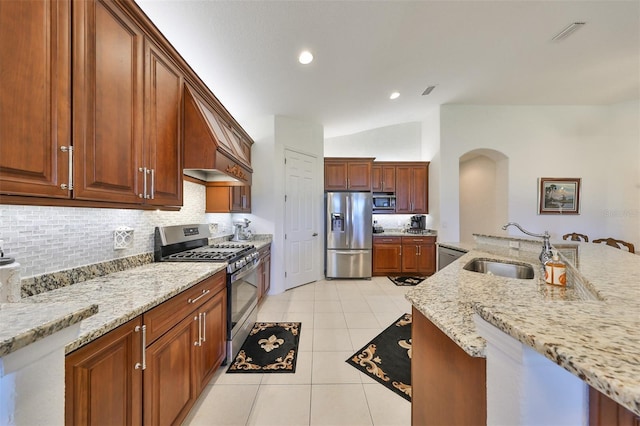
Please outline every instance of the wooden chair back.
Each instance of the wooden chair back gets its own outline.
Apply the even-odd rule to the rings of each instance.
[[[622,246],[628,247],[627,248],[630,253],[635,253],[635,249],[633,244],[622,240],[618,240],[613,238],[603,238],[599,239],[593,240],[593,243],[605,243],[610,246],[615,248],[622,249],[621,245]]]
[[[565,240],[569,239],[572,241],[580,241],[589,242],[589,240],[588,236],[583,234],[577,233],[571,233],[563,235],[563,240]]]

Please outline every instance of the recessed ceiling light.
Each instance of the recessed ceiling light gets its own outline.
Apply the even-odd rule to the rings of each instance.
[[[573,23],[572,23],[566,27],[552,38],[552,41],[559,41],[564,39],[568,37],[573,33],[585,25],[585,22],[575,22]]]
[[[400,93],[396,91],[396,92],[391,93],[389,97],[389,99],[393,100],[398,98],[400,95]]]
[[[312,62],[313,61],[313,57],[312,53],[306,50],[301,52],[298,59],[301,64],[306,65]]]

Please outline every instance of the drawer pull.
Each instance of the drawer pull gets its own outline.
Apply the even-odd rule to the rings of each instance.
[[[191,304],[195,303],[200,299],[211,292],[209,291],[211,290],[207,289],[202,291],[202,294],[194,299],[188,299],[188,303]]]
[[[136,326],[134,330],[136,332],[142,332],[141,344],[142,346],[142,363],[136,363],[134,367],[136,369],[140,369],[145,370],[146,368],[146,325],[141,325],[143,326]]]

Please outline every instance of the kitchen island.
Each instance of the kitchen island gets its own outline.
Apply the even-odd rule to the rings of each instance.
[[[539,262],[540,242],[535,240],[482,236],[476,236],[476,244],[468,253],[407,293],[407,299],[413,304],[414,312],[421,314],[471,358],[485,358],[487,343],[477,329],[474,315],[545,357],[637,415],[640,415],[640,295],[640,257],[606,246],[584,243],[557,245],[566,260],[572,259],[573,266],[568,265],[568,273],[571,285],[566,288],[550,286],[544,283]],[[464,270],[463,266],[474,258],[487,258],[528,263],[534,266],[535,277],[531,280],[505,278]],[[510,245],[520,245],[518,250]]]

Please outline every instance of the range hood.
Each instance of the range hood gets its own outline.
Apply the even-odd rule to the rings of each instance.
[[[250,158],[250,145],[243,143],[242,138],[235,129],[231,127],[211,105],[206,102],[189,86],[185,85],[184,110],[184,174],[205,181],[227,181],[240,182],[246,185],[251,185],[252,173]]]

